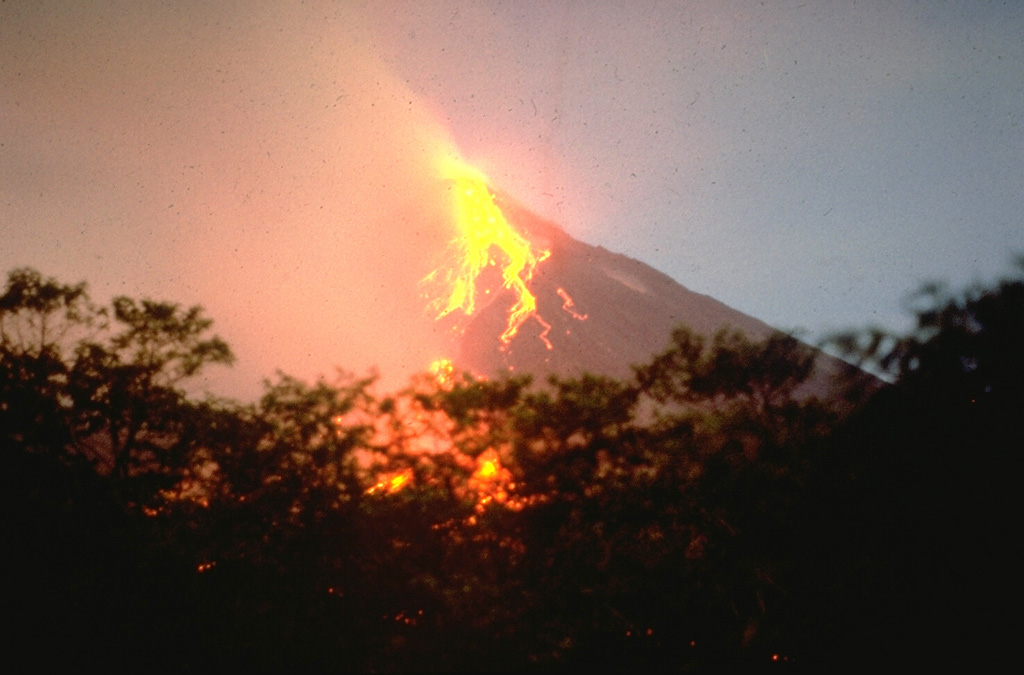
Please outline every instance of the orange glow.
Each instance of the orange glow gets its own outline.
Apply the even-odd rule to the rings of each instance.
[[[477,477],[483,480],[487,480],[495,478],[498,475],[499,467],[497,458],[491,458],[482,461],[476,473]]]
[[[481,514],[490,504],[498,504],[515,511],[521,510],[525,504],[522,500],[515,497],[513,492],[516,486],[510,471],[502,465],[497,452],[492,449],[485,452],[477,458],[477,468],[470,478],[469,487],[477,494],[476,511]]]
[[[388,483],[388,488],[389,492],[394,492],[400,489],[408,482],[411,476],[408,472],[393,477]]]
[[[434,377],[440,387],[446,390],[451,389],[453,382],[453,378],[454,368],[451,360],[446,358],[433,360],[429,367],[429,371]]]
[[[536,299],[528,287],[536,267],[550,255],[550,250],[534,251],[529,241],[513,229],[494,200],[481,173],[468,165],[446,157],[441,164],[442,177],[451,182],[454,224],[459,233],[451,243],[456,259],[451,268],[443,272],[435,270],[424,281],[434,281],[440,274],[447,285],[446,297],[439,298],[432,303],[440,319],[458,310],[471,316],[476,309],[478,278],[489,267],[500,267],[504,287],[514,293],[516,300],[509,310],[507,325],[500,338],[503,343],[509,343],[527,319],[534,316],[546,326],[536,313]]]
[[[564,300],[562,309],[571,315],[575,319],[582,321],[586,320],[589,316],[586,314],[580,314],[576,312],[574,302],[570,295],[562,288],[558,288],[556,291],[559,296]]]
[[[414,614],[408,613],[405,611],[401,611],[393,617],[394,621],[406,625],[415,626],[423,614],[423,610],[419,610]]]
[[[386,479],[380,481],[366,490],[366,494],[374,494],[380,492],[385,492],[389,495],[399,491],[409,483],[413,475],[409,469],[403,472]]]
[[[553,349],[553,345],[547,337],[551,329],[551,325],[541,318],[540,315],[536,315],[536,320],[541,324],[543,328],[542,332],[537,337],[544,342],[546,349],[551,350]]]

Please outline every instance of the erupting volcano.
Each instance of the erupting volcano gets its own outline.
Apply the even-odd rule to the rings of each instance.
[[[774,329],[705,295],[694,293],[643,263],[573,239],[558,226],[535,215],[502,192],[491,189],[482,173],[459,161],[447,159],[441,163],[441,172],[451,193],[451,218],[456,233],[449,245],[449,262],[431,273],[423,282],[435,293],[430,305],[438,320],[452,320],[455,337],[454,353],[437,362],[487,378],[507,373],[530,374],[542,382],[548,375],[573,376],[586,372],[628,378],[631,365],[644,362],[667,346],[672,329],[680,325],[707,336],[729,326],[756,338],[765,337]]]
[[[531,317],[546,325],[536,312],[536,300],[528,287],[537,265],[551,255],[549,250],[537,250],[511,226],[496,204],[481,173],[464,164],[446,157],[442,162],[442,176],[451,183],[453,221],[458,233],[450,244],[455,261],[442,273],[449,289],[447,299],[439,298],[434,302],[439,319],[459,310],[469,317],[476,309],[478,280],[487,268],[500,266],[503,287],[513,293],[515,301],[508,313],[507,326],[500,336],[502,343],[509,343],[524,322]],[[433,282],[442,271],[436,269],[424,281]],[[481,292],[490,294],[491,288],[484,288]]]

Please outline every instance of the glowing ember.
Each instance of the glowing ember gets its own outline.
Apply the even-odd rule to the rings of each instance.
[[[582,321],[584,321],[588,318],[588,314],[580,314],[576,312],[574,302],[570,295],[562,288],[557,288],[556,292],[564,301],[562,309],[569,314],[575,319]]]
[[[374,494],[380,492],[384,492],[392,494],[400,490],[410,481],[412,476],[411,471],[407,470],[392,477],[380,481],[366,490],[366,494]]]
[[[532,316],[549,328],[536,313],[536,300],[528,286],[537,265],[550,255],[550,251],[535,252],[528,241],[513,229],[494,200],[481,173],[465,164],[452,159],[445,159],[441,168],[443,176],[452,183],[454,221],[459,233],[451,244],[456,253],[456,264],[444,273],[444,280],[450,287],[446,297],[437,299],[434,304],[439,319],[458,310],[467,315],[472,315],[476,308],[477,282],[479,275],[489,266],[500,266],[504,287],[514,293],[516,300],[509,312],[507,326],[499,338],[506,344],[514,337],[523,323]],[[435,280],[441,270],[434,270],[425,281]]]
[[[547,337],[551,329],[551,325],[542,319],[539,314],[534,317],[541,324],[543,328],[542,332],[538,335],[539,339],[543,341],[548,350],[553,350],[553,345]]]
[[[515,511],[521,510],[526,503],[514,496],[515,485],[511,472],[502,465],[497,452],[490,448],[476,459],[477,466],[469,481],[469,487],[477,494],[477,501],[475,507],[476,513],[483,513],[491,504],[498,504]]]
[[[450,359],[443,358],[434,360],[430,365],[429,370],[441,388],[446,390],[451,389],[453,382],[454,367]]]
[[[476,473],[477,477],[483,480],[489,480],[498,476],[499,470],[499,466],[497,458],[493,457],[481,461]]]

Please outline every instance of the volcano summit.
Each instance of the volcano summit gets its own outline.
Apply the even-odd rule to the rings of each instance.
[[[682,326],[706,338],[725,328],[739,331],[754,341],[769,337],[775,329],[708,296],[692,292],[664,274],[637,260],[577,241],[553,223],[540,218],[501,192],[493,194],[493,202],[510,225],[538,251],[539,262],[531,272],[528,288],[536,300],[536,313],[520,323],[516,334],[508,340],[498,338],[507,332],[509,310],[519,302],[516,291],[501,281],[499,260],[482,270],[475,310],[462,318],[452,360],[457,368],[488,378],[511,374],[528,374],[541,382],[551,375],[570,378],[586,372],[620,378],[632,376],[632,365],[644,363],[667,347],[673,329]],[[818,363],[828,373],[842,367],[842,363],[822,354]]]

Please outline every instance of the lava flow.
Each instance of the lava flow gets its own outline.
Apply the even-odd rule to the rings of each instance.
[[[509,311],[507,325],[499,340],[508,345],[525,321],[533,316],[546,330],[550,327],[538,316],[536,299],[528,286],[537,265],[550,255],[550,250],[535,251],[527,239],[515,231],[496,204],[483,175],[468,165],[453,159],[445,159],[441,168],[443,177],[451,183],[454,222],[458,234],[451,244],[456,261],[448,271],[435,270],[424,281],[436,281],[441,274],[451,289],[431,305],[438,311],[439,320],[457,310],[471,316],[476,308],[477,283],[479,276],[489,266],[500,266],[504,288],[512,291],[516,299]],[[544,339],[549,350],[552,345]]]

